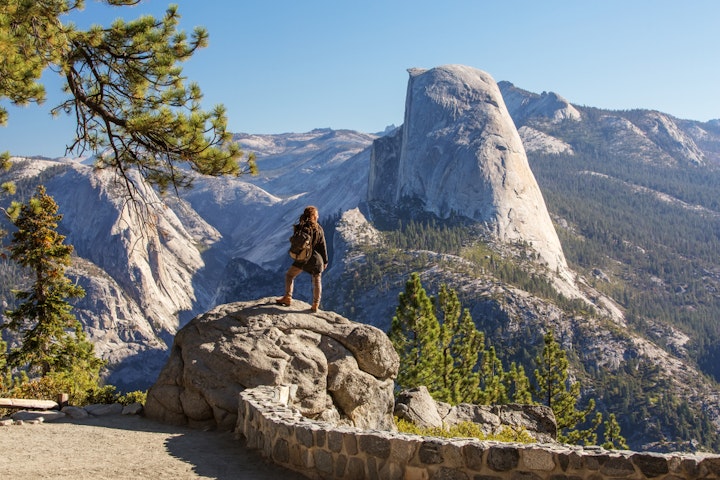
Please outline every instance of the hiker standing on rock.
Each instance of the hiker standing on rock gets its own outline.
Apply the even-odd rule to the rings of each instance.
[[[290,256],[295,260],[287,271],[285,277],[285,295],[276,300],[277,304],[287,306],[291,304],[295,278],[304,271],[312,275],[313,295],[312,312],[317,312],[320,303],[322,291],[321,273],[327,268],[328,258],[324,232],[318,221],[319,215],[318,209],[313,206],[307,206],[300,217],[298,224],[294,225],[294,232],[291,240]]]

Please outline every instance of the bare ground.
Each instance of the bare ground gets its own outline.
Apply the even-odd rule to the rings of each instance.
[[[56,479],[136,479],[140,478],[163,479],[196,479],[200,478],[258,480],[293,480],[306,478],[268,462],[255,451],[246,449],[243,442],[229,432],[204,431],[162,424],[137,415],[113,415],[86,419],[0,427],[0,479],[9,480],[49,478]]]

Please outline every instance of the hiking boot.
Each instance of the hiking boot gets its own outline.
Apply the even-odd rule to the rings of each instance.
[[[316,313],[319,309],[319,303],[313,303],[310,310],[312,313]]]
[[[292,298],[288,295],[284,295],[283,297],[276,299],[276,304],[284,306],[290,306]]]

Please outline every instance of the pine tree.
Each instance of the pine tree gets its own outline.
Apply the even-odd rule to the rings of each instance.
[[[437,395],[437,399],[443,401],[452,403],[454,401],[455,385],[453,375],[455,359],[453,355],[454,337],[458,327],[458,322],[460,315],[460,303],[455,292],[443,284],[440,288],[438,295],[436,308],[437,312],[436,316],[440,323],[440,329],[439,346],[441,358],[440,363],[441,389]]]
[[[65,299],[84,296],[83,288],[74,284],[65,275],[65,268],[70,265],[73,247],[64,243],[65,237],[56,231],[62,216],[58,214],[58,206],[43,186],[39,186],[36,193],[27,204],[22,205],[15,223],[17,231],[13,233],[10,248],[10,257],[33,274],[33,282],[29,289],[15,292],[20,303],[15,310],[7,312],[9,322],[1,326],[21,335],[21,346],[10,351],[7,359],[9,366],[24,369],[32,376],[43,376],[52,372],[82,371],[96,376],[104,363],[94,356],[92,344],[86,340],[79,322],[71,313],[71,307]]]
[[[442,390],[442,381],[439,373],[441,369],[441,355],[439,348],[440,329],[431,300],[422,286],[419,275],[414,272],[406,283],[405,292],[399,295],[399,304],[393,317],[389,334],[390,339],[400,358],[400,365],[397,380],[398,385],[402,388],[410,388],[425,385],[431,393]]]
[[[461,306],[456,292],[446,285],[441,285],[437,299],[427,296],[417,273],[413,273],[407,283],[405,292],[401,295],[389,336],[400,358],[400,366],[397,382],[400,388],[408,388],[425,385],[433,398],[453,404],[482,402],[487,403],[507,403],[507,398],[503,381],[505,374],[493,348],[485,352],[483,333],[477,330],[469,311],[465,309],[460,319]]]
[[[6,397],[10,395],[7,394],[10,389],[11,389],[12,385],[12,377],[10,369],[7,363],[7,343],[0,338],[0,396]]]
[[[207,46],[208,34],[203,28],[196,28],[189,39],[186,33],[177,30],[179,15],[176,6],[170,6],[161,20],[148,15],[127,23],[119,18],[109,27],[93,26],[87,30],[80,30],[73,24],[60,21],[69,13],[83,10],[83,0],[4,0],[0,18],[0,100],[7,99],[14,104],[43,103],[46,93],[40,78],[48,68],[60,74],[70,97],[52,110],[54,114],[65,113],[73,115],[77,120],[76,137],[67,150],[81,154],[86,151],[105,152],[98,163],[98,167],[111,167],[124,180],[131,193],[136,189],[129,171],[136,168],[145,179],[163,191],[169,187],[185,187],[191,185],[191,176],[178,167],[183,164],[204,175],[236,175],[255,172],[256,166],[252,154],[241,164],[243,154],[231,139],[224,107],[220,105],[208,113],[200,108],[201,90],[195,83],[185,84],[180,63],[186,61],[199,49]],[[109,6],[135,5],[138,0],[104,0]],[[0,106],[0,126],[7,123],[7,111]]]
[[[480,390],[477,403],[489,405],[496,404],[504,404],[508,402],[504,381],[505,381],[505,373],[501,362],[496,353],[495,348],[492,346],[484,351],[481,364],[480,373]]]
[[[480,376],[477,370],[478,362],[484,351],[484,334],[477,330],[476,326],[468,309],[465,309],[453,342],[452,355],[454,359],[454,365],[451,377],[455,388],[453,392],[452,403],[473,403],[477,401],[480,387]]]
[[[611,413],[608,418],[603,424],[604,428],[604,437],[605,441],[602,446],[607,449],[629,449],[625,439],[621,434],[621,429],[614,413]]]
[[[446,284],[442,284],[437,297],[437,317],[441,320],[440,327],[440,347],[442,358],[441,374],[443,390],[438,394],[437,399],[453,404],[464,403],[471,403],[477,400],[480,378],[477,368],[479,358],[484,352],[484,335],[478,331],[468,309],[461,312],[462,308],[456,291],[450,288]]]
[[[578,410],[577,405],[580,399],[580,382],[569,382],[568,368],[569,364],[565,351],[561,349],[559,344],[555,339],[552,331],[548,331],[544,337],[544,346],[542,355],[536,358],[536,363],[538,367],[535,371],[535,377],[537,384],[536,392],[540,398],[542,403],[551,408],[556,418],[558,430],[558,441],[577,444],[581,442],[588,444],[595,443],[596,439],[595,431],[602,417],[596,416],[589,429],[582,430],[578,427],[595,408],[595,403],[593,399],[589,399],[588,406],[583,410]]]
[[[533,403],[532,398],[530,382],[525,372],[524,367],[513,362],[506,377],[506,388],[509,397],[515,403],[528,405]]]
[[[532,403],[529,380],[523,367],[512,364],[510,374],[505,371],[494,347],[485,349],[484,334],[477,329],[468,309],[463,310],[460,317],[461,306],[456,292],[445,284],[441,285],[437,298],[428,297],[417,273],[413,273],[406,284],[405,292],[399,296],[399,303],[388,334],[400,358],[400,366],[397,381],[399,388],[409,388],[424,385],[435,399],[453,404],[466,403],[491,404],[505,404],[512,397],[515,402],[528,404]],[[554,358],[562,355],[553,352]]]

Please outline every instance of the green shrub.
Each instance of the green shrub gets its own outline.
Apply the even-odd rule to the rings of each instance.
[[[52,372],[42,377],[30,379],[25,375],[16,376],[3,382],[4,388],[0,390],[0,395],[5,397],[47,400],[57,400],[60,394],[68,394],[68,404],[82,406],[93,403],[112,403],[116,397],[113,386],[99,386],[93,381],[89,381],[81,376],[74,376],[68,372]]]
[[[87,395],[83,403],[77,406],[82,406],[90,404],[111,404],[117,402],[119,395],[116,391],[116,387],[112,385],[99,386],[99,385],[87,391]]]
[[[147,391],[134,391],[121,395],[116,401],[124,405],[129,405],[135,403],[145,404],[147,395]]]
[[[85,406],[91,404],[106,404],[119,403],[123,405],[128,405],[136,402],[145,405],[147,391],[135,391],[122,394],[118,393],[116,387],[112,385],[98,385],[95,379],[78,374],[74,375],[69,372],[54,372],[38,378],[31,379],[23,372],[17,376],[5,375],[0,377],[0,397],[46,400],[56,401],[60,394],[69,394],[68,403],[75,406]],[[4,408],[0,413],[0,417],[9,414]]]
[[[480,425],[467,421],[448,428],[436,427],[423,428],[418,426],[411,422],[395,417],[395,422],[399,432],[424,436],[429,436],[445,438],[476,438],[479,440],[484,440],[521,443],[535,443],[536,441],[527,430],[521,427],[514,427],[504,426],[500,432],[495,434],[487,434],[482,431]]]

